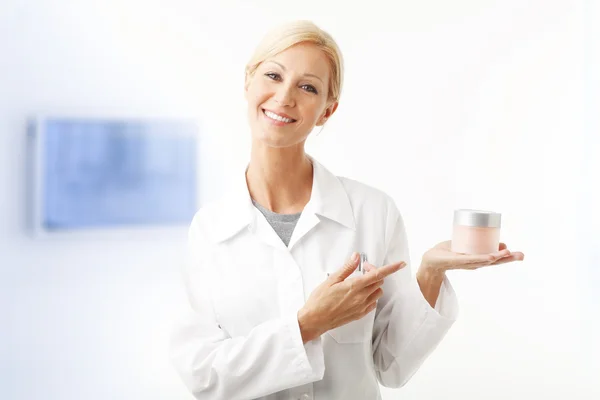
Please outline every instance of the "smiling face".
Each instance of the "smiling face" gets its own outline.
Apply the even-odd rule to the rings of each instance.
[[[269,146],[280,148],[303,144],[314,127],[322,125],[335,111],[337,104],[329,99],[330,63],[325,53],[313,44],[301,43],[291,47],[260,64],[252,77],[247,77],[245,88],[245,95],[248,105],[248,117],[252,133],[253,139]]]

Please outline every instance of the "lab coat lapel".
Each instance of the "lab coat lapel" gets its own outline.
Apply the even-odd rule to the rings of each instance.
[[[313,165],[313,182],[310,200],[305,207],[295,228],[288,247],[290,250],[300,242],[302,238],[314,229],[319,223],[323,217],[336,222],[354,231],[356,229],[353,210],[348,195],[342,182],[312,157],[308,156]],[[285,245],[263,215],[253,205],[248,189],[244,170],[235,184],[233,193],[229,196],[229,200],[224,203],[225,208],[223,214],[215,217],[221,217],[213,227],[213,235],[218,242],[228,239],[247,226],[252,233],[262,242],[279,249],[286,249]]]
[[[255,208],[253,211],[254,217],[250,227],[251,232],[262,242],[270,246],[280,249],[286,249],[285,244],[272,227],[261,212]]]
[[[356,229],[353,210],[347,193],[341,181],[316,160],[310,156],[308,156],[313,165],[313,181],[311,197],[302,214],[293,233],[290,241],[289,248],[291,249],[322,220],[320,217],[324,217],[340,224],[354,231]]]
[[[298,242],[301,239],[321,221],[308,204],[307,204],[299,219],[293,232],[289,244],[288,248],[291,250]]]

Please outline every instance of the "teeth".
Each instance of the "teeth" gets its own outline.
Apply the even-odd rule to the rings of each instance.
[[[270,111],[265,110],[265,114],[270,118],[279,121],[289,123],[295,121],[292,119],[286,118],[278,115]]]

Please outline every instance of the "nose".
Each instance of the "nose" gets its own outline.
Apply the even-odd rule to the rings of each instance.
[[[294,104],[293,92],[293,88],[287,85],[281,84],[275,93],[274,98],[277,103],[281,106],[293,106]]]

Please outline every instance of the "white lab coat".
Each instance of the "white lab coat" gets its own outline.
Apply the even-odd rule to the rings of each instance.
[[[400,387],[408,381],[443,338],[456,319],[458,302],[448,279],[444,280],[435,309],[426,302],[411,271],[404,223],[393,199],[383,192],[353,180],[335,176],[311,156],[314,168],[313,186],[310,200],[303,211],[287,247],[252,203],[248,192],[244,170],[240,174],[235,189],[223,200],[201,208],[194,217],[189,232],[190,261],[184,268],[183,274],[191,314],[174,329],[171,342],[171,362],[189,391],[199,400],[241,400],[245,399],[286,400],[353,400],[380,399],[378,382],[387,387]],[[376,309],[363,318],[332,330],[303,345],[296,315],[314,288],[347,261],[353,251],[365,252],[371,265],[380,266],[402,260],[409,265],[387,278]]]

